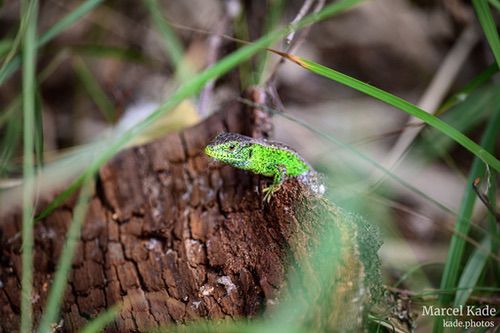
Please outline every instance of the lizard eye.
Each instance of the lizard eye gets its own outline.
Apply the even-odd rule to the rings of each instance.
[[[236,147],[236,145],[235,144],[231,144],[228,146],[228,150],[230,151],[234,151]]]

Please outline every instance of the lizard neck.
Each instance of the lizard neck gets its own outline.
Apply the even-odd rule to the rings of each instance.
[[[273,176],[276,172],[278,166],[286,170],[286,175],[294,177],[305,173],[311,170],[308,164],[296,153],[294,151],[270,144],[261,144],[257,143],[253,145],[249,160],[248,169],[252,172],[268,176]]]

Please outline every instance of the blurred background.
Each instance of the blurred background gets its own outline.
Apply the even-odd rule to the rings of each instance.
[[[437,294],[421,295],[428,288],[439,288],[453,230],[474,156],[438,132],[425,127],[405,113],[349,88],[311,73],[289,61],[277,67],[280,57],[263,53],[204,88],[196,98],[187,100],[155,124],[137,143],[145,142],[168,132],[182,129],[221,109],[251,85],[266,83],[272,74],[276,109],[284,114],[274,116],[274,138],[293,147],[327,177],[331,199],[343,206],[352,207],[381,228],[384,244],[380,252],[386,285],[412,299],[417,313],[418,305],[437,300]],[[135,1],[104,1],[39,49],[37,63],[38,163],[47,165],[81,151],[86,145],[131,127],[157,108],[184,81],[242,45],[222,35],[252,41],[276,27],[291,23],[307,1],[251,1],[235,0]],[[471,5],[462,0],[377,0],[366,2],[347,12],[320,23],[294,37],[300,42],[294,53],[351,76],[401,97],[431,112],[437,112],[445,120],[478,143],[493,111],[500,105],[498,77],[489,66],[495,62]],[[4,80],[0,87],[0,174],[3,193],[18,185],[22,172],[21,72],[17,71]],[[12,56],[12,49],[18,49],[19,1],[0,0],[0,59],[3,66]],[[40,2],[38,30],[40,35],[78,7],[82,2],[49,0]],[[470,219],[474,225],[466,245],[466,259],[478,248],[487,227],[487,207],[478,201]],[[498,287],[498,260],[489,260],[482,267],[478,285]],[[388,174],[382,173],[360,157],[359,152],[388,169]],[[417,327],[422,332],[429,331],[431,318],[422,318]],[[500,303],[498,296],[478,292],[483,301]],[[281,40],[273,48],[286,51],[287,44]],[[492,9],[498,19],[498,2],[492,1]]]

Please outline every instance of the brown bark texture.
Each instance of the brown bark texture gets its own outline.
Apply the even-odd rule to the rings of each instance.
[[[141,332],[162,325],[185,323],[201,318],[210,319],[254,318],[273,309],[287,294],[292,295],[285,275],[292,271],[301,271],[314,282],[317,268],[306,260],[311,248],[319,242],[321,226],[327,224],[339,229],[341,265],[328,281],[327,298],[316,296],[317,310],[306,312],[303,319],[311,327],[349,328],[354,330],[360,325],[364,306],[372,296],[367,282],[367,262],[378,271],[377,244],[366,252],[358,246],[367,233],[360,234],[353,217],[348,216],[321,199],[310,197],[297,181],[287,181],[269,204],[263,203],[261,189],[269,181],[262,177],[211,162],[202,152],[205,145],[219,132],[232,131],[255,137],[265,137],[269,134],[270,120],[264,112],[235,103],[196,126],[145,145],[125,149],[101,168],[87,214],[62,307],[61,331],[73,332],[113,304],[120,303],[124,305],[115,321],[106,328],[110,332]],[[75,205],[73,198],[35,226],[34,290],[33,300],[35,323],[40,318]],[[0,332],[14,332],[19,330],[21,261],[20,241],[21,213],[3,216],[0,228]],[[314,289],[313,283],[307,282],[305,288]]]

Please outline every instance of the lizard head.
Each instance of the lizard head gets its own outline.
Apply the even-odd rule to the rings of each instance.
[[[204,151],[208,156],[225,163],[239,168],[243,168],[250,163],[250,160],[252,152],[252,138],[234,133],[220,133],[217,137],[206,146]]]

